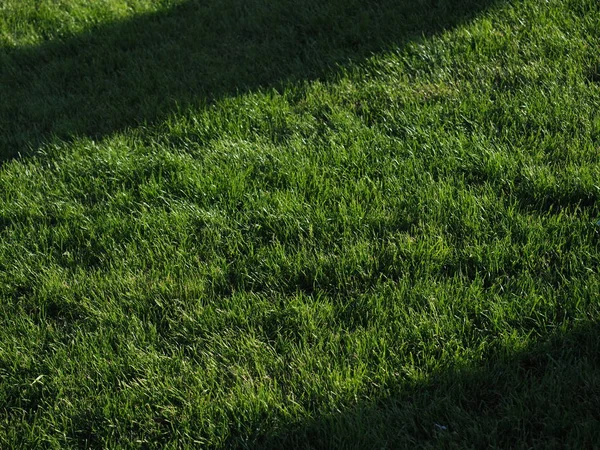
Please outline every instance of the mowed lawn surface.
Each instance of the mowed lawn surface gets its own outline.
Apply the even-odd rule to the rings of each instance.
[[[394,0],[362,1],[170,0],[0,0],[0,448],[563,448],[593,448],[600,445],[600,147],[600,3],[596,0]]]

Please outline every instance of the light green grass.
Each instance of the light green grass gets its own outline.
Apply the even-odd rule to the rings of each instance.
[[[596,0],[435,1],[323,2],[262,1],[0,0],[0,429],[0,448],[594,448],[600,441],[600,278],[599,274],[600,118],[600,6]]]

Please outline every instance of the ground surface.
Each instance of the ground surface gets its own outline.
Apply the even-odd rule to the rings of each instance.
[[[600,443],[600,245],[600,4],[595,0],[460,1],[456,0],[301,1],[231,0],[0,0],[0,448],[486,448],[592,448]]]

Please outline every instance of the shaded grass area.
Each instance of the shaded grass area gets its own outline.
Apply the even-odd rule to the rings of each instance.
[[[523,349],[500,352],[500,358],[479,367],[459,367],[434,375],[428,382],[392,387],[386,397],[373,399],[350,409],[337,411],[256,439],[257,447],[270,448],[556,448],[584,447],[593,448],[597,445],[599,415],[597,409],[600,399],[600,361],[598,357],[600,341],[597,324],[589,323],[565,334],[557,334],[544,341]]]
[[[373,3],[354,1],[300,1],[227,0],[193,1],[169,0],[160,2],[104,2],[104,6],[87,5],[83,2],[63,2],[53,7],[47,2],[14,7],[14,19],[6,19],[4,45],[0,53],[0,157],[5,158],[27,153],[48,139],[81,136],[101,136],[129,127],[151,123],[190,105],[202,106],[222,97],[262,87],[283,87],[286,83],[319,78],[337,65],[361,60],[375,52],[401,45],[409,39],[432,33],[456,24],[489,5],[493,1],[455,0],[413,2],[384,0]],[[112,16],[121,20],[106,23]]]
[[[202,91],[180,110],[152,106],[142,128],[118,94],[123,85],[111,81],[99,108],[118,105],[114,124],[94,129],[95,113],[69,111],[50,113],[51,121],[82,121],[44,145],[48,130],[28,130],[22,117],[0,107],[12,126],[4,143],[39,144],[33,157],[6,160],[0,170],[0,445],[9,448],[173,448],[198,446],[222,448],[369,448],[592,447],[598,440],[598,258],[600,91],[597,78],[600,19],[597,1],[521,1],[497,4],[456,27],[402,43],[369,44],[362,50],[334,39],[342,57],[323,51],[327,65],[358,54],[359,61],[326,73],[325,64],[286,66],[271,79],[233,75],[207,107]],[[90,36],[53,35],[53,13],[24,22],[22,35],[11,34],[17,17],[30,17],[25,3],[12,5],[1,36],[22,42],[2,57],[28,63],[11,68],[13,74],[30,68],[30,55],[78,43],[93,57],[95,29],[100,43],[122,25],[103,25],[98,5],[87,11],[80,2],[61,2],[74,8],[72,29]],[[17,98],[63,106],[42,91],[15,88],[3,92],[14,107]],[[169,36],[169,28],[155,25],[201,3],[187,3],[145,19]],[[467,17],[475,11],[468,4],[441,2],[439,8],[454,4],[453,17]],[[430,3],[396,3],[430,19]],[[106,3],[106,15],[130,14],[116,1]],[[394,28],[396,18],[382,13],[382,30]],[[252,91],[232,95],[247,80]],[[151,3],[131,2],[148,14]],[[323,17],[335,24],[333,10]]]

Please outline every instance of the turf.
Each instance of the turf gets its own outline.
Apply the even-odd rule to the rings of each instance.
[[[420,1],[108,0],[3,0],[0,7],[0,448],[595,448],[600,440],[600,277],[598,273],[600,218],[600,5],[596,0]]]

